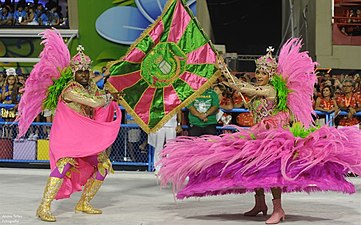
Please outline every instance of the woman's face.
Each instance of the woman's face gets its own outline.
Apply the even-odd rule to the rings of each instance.
[[[329,88],[327,87],[325,87],[322,92],[323,97],[329,97],[331,94],[331,92]]]
[[[16,80],[15,76],[11,75],[9,75],[7,79],[8,86],[9,85],[14,85],[16,81]]]
[[[22,76],[18,76],[18,82],[22,84],[25,84],[25,78]]]
[[[90,75],[89,74],[89,70],[79,70],[75,72],[75,81],[79,83],[85,87],[86,86],[89,84],[89,79]]]
[[[255,73],[256,80],[256,84],[259,86],[263,86],[268,84],[269,82],[269,74],[265,71],[261,69],[257,69]]]

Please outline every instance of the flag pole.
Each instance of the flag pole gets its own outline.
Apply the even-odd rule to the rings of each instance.
[[[223,57],[221,56],[219,56],[218,59],[220,66],[222,74],[223,74],[227,77],[231,78],[232,81],[234,85],[237,85],[236,81],[234,80],[233,76],[230,72],[227,66],[224,61]],[[241,92],[239,90],[239,95],[240,95],[242,99],[245,103],[246,105],[247,101],[245,99],[245,98]]]

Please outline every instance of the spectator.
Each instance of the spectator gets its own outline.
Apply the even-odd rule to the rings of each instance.
[[[338,75],[333,75],[335,74],[331,75],[331,79],[334,80],[332,88],[333,88],[334,94],[334,95],[338,94],[342,92],[342,84],[340,80],[337,76]]]
[[[161,165],[158,163],[160,159],[160,151],[163,149],[166,142],[172,139],[176,138],[177,134],[179,134],[182,130],[181,112],[179,112],[175,115],[157,131],[148,135],[148,144],[149,144],[154,147],[154,157],[155,173],[160,170]]]
[[[225,85],[221,84],[218,84],[214,85],[214,90],[217,94],[220,101],[220,108],[221,108],[225,110],[232,110],[234,107],[233,102],[231,96],[232,95],[228,88]]]
[[[5,82],[2,88],[1,95],[1,102],[4,104],[18,104],[19,101],[17,80],[16,73],[14,68],[10,68],[6,70],[7,78],[6,76]],[[1,109],[1,115],[3,119],[7,122],[11,122],[15,120],[16,114],[16,107],[10,106]],[[12,130],[13,129],[5,128],[4,132],[6,132],[4,136],[9,138],[13,137]]]
[[[236,122],[239,126],[246,127],[250,127],[254,125],[254,119],[253,115],[251,111],[247,112],[239,113],[236,118]],[[233,98],[236,103],[237,101],[237,107],[240,108],[247,108],[249,103],[250,103],[251,99],[249,96],[243,93],[242,96],[243,94],[244,100],[241,95],[238,91],[234,91]]]
[[[94,74],[92,78],[97,85],[99,89],[104,89],[104,84],[109,76],[109,74],[105,74],[105,73],[107,69],[107,67],[103,66],[102,68],[102,72],[101,75],[99,71],[94,71]]]
[[[56,12],[58,14],[59,20],[59,25],[63,23],[64,21],[63,20],[62,7],[59,5],[57,5]]]
[[[42,4],[38,4],[37,7],[36,11],[35,9],[35,13],[37,20],[38,24],[40,25],[47,26],[49,24],[49,20],[47,15],[44,9]]]
[[[17,78],[19,90],[25,86],[25,79],[24,75],[20,74],[16,76],[18,77]]]
[[[54,5],[48,12],[49,25],[52,26],[56,26],[60,24],[60,18],[57,12],[58,5]]]
[[[360,9],[356,9],[356,12],[353,19],[352,20],[353,23],[360,23],[361,21],[361,10]]]
[[[315,110],[323,111],[329,113],[338,111],[338,107],[336,102],[334,98],[334,94],[333,90],[331,86],[324,86],[322,90],[321,91],[321,96],[317,98],[315,105]],[[316,123],[318,123],[320,125],[324,125],[325,123],[325,118],[322,118],[318,117]]]
[[[226,87],[222,84],[220,83],[218,83],[213,86],[213,90],[217,93],[220,104],[220,108],[224,109],[225,110],[232,110],[233,108],[233,103],[232,98],[229,97],[228,91]],[[230,124],[232,119],[232,115],[229,113],[224,113],[223,111],[219,110],[219,111],[217,114],[217,120],[219,125],[226,125]]]
[[[39,24],[35,15],[35,12],[33,6],[29,6],[28,8],[28,12],[27,13],[24,21],[19,24],[26,25],[39,25]]]
[[[1,100],[3,104],[16,104],[17,102],[18,88],[16,73],[14,68],[10,68],[6,70],[7,76],[4,83],[2,87],[2,91]],[[4,118],[9,116],[9,118],[15,118],[15,113],[10,110],[5,110],[8,112],[3,112],[3,119]],[[5,117],[4,115],[5,113],[6,115]]]
[[[103,78],[100,73],[99,71],[95,70],[96,71],[92,71],[90,77],[96,84],[97,85],[99,89],[103,89],[104,84],[103,79]]]
[[[349,23],[353,22],[352,21],[352,17],[356,16],[355,15],[354,10],[352,9],[349,10],[349,15],[347,16],[350,18],[346,21]]]
[[[340,90],[342,89],[342,85],[338,78],[334,75],[332,75],[328,73],[325,73],[321,79],[321,88],[323,88],[323,86],[332,86],[333,90]]]
[[[126,150],[124,158],[124,161],[137,161],[136,152],[137,144],[139,147],[139,143],[141,140],[141,134],[142,130],[138,127],[139,128],[135,128],[131,127],[132,128],[128,128],[128,141]],[[127,115],[126,123],[129,124],[136,124],[135,120],[131,115],[127,114],[126,117]],[[129,153],[129,157],[128,155]]]
[[[188,116],[189,122],[189,127],[188,136],[200,136],[206,134],[213,134],[213,135],[217,134],[216,126],[217,122],[216,115],[218,112],[220,106],[218,97],[216,93],[211,89],[207,89],[204,93],[194,100],[188,107],[189,112]]]
[[[5,82],[6,75],[5,74],[3,71],[0,71],[0,97],[1,95],[1,91],[2,87]]]
[[[0,17],[0,25],[12,25],[13,23],[13,14],[11,12],[10,6],[6,5],[2,8],[2,13]]]
[[[26,16],[26,12],[24,10],[23,5],[18,3],[17,8],[17,9],[14,13],[14,24],[17,25],[21,23],[25,18]]]
[[[352,79],[346,78],[344,79],[342,89],[343,89],[343,93],[336,98],[336,102],[339,109],[347,112],[349,113],[345,116],[338,116],[336,119],[336,125],[339,126],[351,126],[356,125],[360,122],[359,118],[355,117],[355,113],[361,109],[361,103],[359,94],[353,93],[354,87],[354,80]]]

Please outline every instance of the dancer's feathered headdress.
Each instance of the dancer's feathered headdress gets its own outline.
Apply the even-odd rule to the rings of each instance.
[[[256,70],[260,70],[266,73],[271,77],[273,76],[277,69],[277,63],[276,59],[272,57],[272,53],[274,50],[274,48],[270,46],[270,47],[267,48],[267,54],[259,58],[255,61],[256,65]]]
[[[20,100],[18,110],[19,114],[16,119],[19,123],[19,132],[18,137],[22,137],[26,132],[31,124],[37,116],[41,113],[43,101],[47,96],[48,87],[52,85],[54,81],[58,79],[65,68],[70,66],[70,53],[59,32],[55,29],[48,29],[41,33],[43,41],[40,43],[45,46],[40,54],[40,60],[34,67],[25,83],[24,93]]]
[[[80,44],[77,48],[78,52],[71,60],[70,64],[72,69],[73,73],[77,71],[82,70],[80,71],[90,70],[92,61],[91,61],[90,57],[85,54],[84,53],[84,47],[81,45]]]

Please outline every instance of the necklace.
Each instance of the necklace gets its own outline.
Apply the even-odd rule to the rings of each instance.
[[[331,110],[331,104],[332,106],[331,98],[328,102],[326,99],[323,99],[323,108],[326,110]]]
[[[351,102],[352,96],[352,95],[348,98],[347,98],[346,94],[344,100],[345,98],[345,106],[348,107],[349,107]]]

